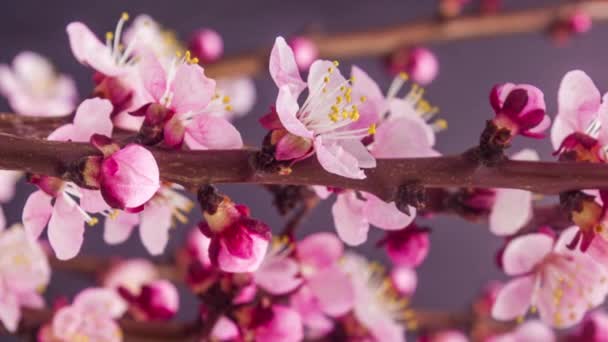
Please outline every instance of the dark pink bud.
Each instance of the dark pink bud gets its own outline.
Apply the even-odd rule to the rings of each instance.
[[[522,135],[535,138],[543,138],[542,132],[550,126],[550,120],[545,111],[544,93],[534,86],[524,84],[518,85],[507,83],[508,84],[498,85],[493,88],[490,95],[490,102],[494,110],[496,115],[493,122],[498,130],[507,130],[511,137],[519,134]]]
[[[235,205],[229,198],[225,197],[213,213],[206,211],[202,214],[206,221],[199,224],[199,228],[203,234],[210,238],[209,255],[211,262],[223,271],[236,273],[253,272],[259,267],[266,253],[271,234],[267,225],[250,217],[248,207],[241,205]]]
[[[397,231],[390,231],[381,242],[385,247],[385,249],[391,261],[397,265],[412,268],[419,266],[423,262],[427,255],[430,247],[429,232],[429,228],[420,228],[413,223],[407,227]]]
[[[592,19],[589,14],[582,10],[578,10],[568,18],[568,23],[573,33],[579,34],[587,32],[591,29],[592,25]]]
[[[133,315],[135,319],[144,321],[157,320],[168,320],[174,317],[179,308],[179,298],[177,290],[173,284],[165,280],[159,280],[147,284],[143,286],[139,294],[134,294],[124,287],[119,287],[118,291],[122,298],[129,303],[130,311]]]
[[[315,43],[309,38],[302,36],[297,36],[290,39],[288,43],[293,51],[297,66],[302,71],[306,71],[314,61],[318,58],[319,52],[317,47]]]
[[[189,50],[193,53],[193,55],[199,58],[202,63],[211,63],[217,61],[223,54],[223,40],[220,34],[216,31],[211,29],[205,28],[206,29],[201,29],[193,33],[189,41],[188,46]]]

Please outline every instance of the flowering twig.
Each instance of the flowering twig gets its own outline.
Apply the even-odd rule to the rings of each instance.
[[[463,16],[449,20],[432,19],[366,31],[330,34],[312,34],[308,36],[317,46],[320,57],[329,59],[338,58],[364,56],[376,56],[390,53],[402,47],[431,42],[443,42],[475,38],[533,32],[540,32],[548,30],[552,24],[559,20],[567,17],[577,10],[581,10],[589,14],[593,20],[608,20],[608,3],[597,0],[568,2],[558,5],[493,14],[476,14]],[[216,63],[206,66],[206,72],[212,76],[254,75],[267,69],[267,56],[270,49],[259,49],[252,52],[227,57]]]
[[[179,151],[149,148],[158,162],[162,180],[180,184],[190,189],[196,189],[200,184],[221,183],[320,185],[359,190],[375,194],[386,201],[393,201],[400,185],[414,181],[427,188],[456,187],[515,188],[550,194],[568,190],[608,187],[608,165],[567,162],[537,162],[505,160],[492,167],[486,167],[463,155],[426,158],[379,159],[376,168],[367,170],[367,178],[362,180],[344,178],[324,171],[313,157],[294,165],[292,174],[284,175],[256,171],[251,162],[257,151],[252,149],[234,150]],[[69,166],[84,157],[99,154],[90,144],[50,141],[0,134],[0,169],[18,170],[58,177],[66,177]]]

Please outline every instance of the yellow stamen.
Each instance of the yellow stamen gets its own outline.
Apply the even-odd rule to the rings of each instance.
[[[360,102],[363,103],[365,103],[367,99],[366,96],[361,96],[360,98]]]
[[[231,100],[229,96],[224,96],[222,100],[223,103],[226,104],[230,103]]]
[[[376,124],[374,123],[370,125],[368,129],[368,133],[371,135],[377,134],[376,133]]]
[[[337,67],[339,66],[339,62],[336,60],[334,60],[333,63],[334,66]]]
[[[405,72],[401,72],[400,71],[399,76],[402,80],[407,81],[409,79],[409,75]]]
[[[113,32],[106,32],[106,40],[112,40],[114,36]]]
[[[96,225],[99,221],[96,217],[92,217],[87,223],[91,227]]]
[[[121,19],[125,21],[129,20],[130,17],[128,13],[127,12],[123,12],[121,15]]]

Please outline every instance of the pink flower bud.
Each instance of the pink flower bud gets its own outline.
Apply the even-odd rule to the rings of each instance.
[[[248,208],[243,205],[236,205],[225,196],[214,212],[205,211],[203,215],[206,221],[199,224],[199,228],[204,235],[211,239],[209,250],[209,255],[211,262],[223,271],[236,273],[247,272],[253,272],[258,269],[266,253],[271,235],[270,230],[267,225],[250,217]]]
[[[578,10],[571,15],[568,19],[568,23],[573,33],[581,34],[587,32],[591,29],[592,25],[592,19],[589,14],[582,10]]]
[[[129,308],[135,319],[144,321],[155,320],[168,320],[174,317],[178,310],[179,306],[179,298],[177,290],[173,284],[165,280],[158,280],[143,286],[140,293],[137,295],[131,292],[126,287],[120,287],[119,292],[123,299],[130,304]]]
[[[140,207],[153,197],[160,187],[160,176],[158,166],[151,152],[139,145],[131,144],[117,151],[117,146],[106,141],[100,135],[94,135],[91,140],[93,144],[101,150],[104,154],[104,158],[101,164],[100,181],[101,191],[105,201],[111,206],[119,209]],[[107,147],[114,145],[115,147]]]
[[[201,29],[193,33],[189,41],[188,46],[189,50],[204,63],[211,63],[217,61],[223,55],[223,40],[220,34],[216,31],[211,29],[205,28],[206,29]]]
[[[289,39],[288,45],[292,48],[297,66],[302,71],[306,71],[314,61],[318,58],[319,52],[317,47],[315,43],[310,39],[303,36],[297,36]]]
[[[541,90],[533,86],[525,84],[518,85],[510,83],[507,83],[502,85],[498,85],[493,88],[490,95],[490,102],[497,116],[492,120],[498,129],[507,129],[513,137],[519,134],[534,138],[543,138],[543,133],[550,125],[550,120],[545,111],[544,95]]]
[[[414,270],[410,268],[406,267],[395,267],[391,272],[391,281],[395,289],[401,294],[405,296],[412,296],[417,286],[417,276]]]
[[[388,65],[387,66],[390,73],[396,75],[402,72],[407,72],[414,81],[423,85],[428,85],[435,79],[439,71],[439,63],[434,53],[429,49],[421,47],[410,49],[403,49],[399,50],[390,56],[387,61]]]
[[[401,230],[388,232],[386,236],[381,243],[385,245],[386,252],[393,263],[400,266],[413,268],[418,266],[423,262],[427,255],[430,247],[430,242],[428,236],[428,229],[418,227],[413,223]]]

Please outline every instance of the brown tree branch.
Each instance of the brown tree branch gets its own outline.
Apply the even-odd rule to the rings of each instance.
[[[566,18],[579,8],[587,13],[596,21],[608,21],[608,3],[601,0],[578,1],[566,1],[562,4],[516,11],[503,12],[496,14],[475,14],[462,16],[448,20],[442,20],[438,18],[385,27],[367,31],[327,34],[312,34],[308,36],[317,45],[321,58],[331,59],[364,56],[381,56],[392,52],[402,47],[435,42],[445,42],[486,37],[547,31],[556,21]],[[254,75],[267,71],[268,55],[270,49],[266,48],[224,58],[219,62],[205,66],[206,72],[213,77],[223,76]]]
[[[506,160],[492,167],[486,167],[462,155],[429,158],[379,159],[376,168],[366,170],[367,179],[359,180],[346,178],[326,172],[313,157],[296,164],[291,175],[257,172],[250,162],[257,150],[247,149],[237,150],[181,151],[150,148],[159,166],[162,180],[180,184],[192,190],[202,184],[221,183],[320,185],[351,189],[372,193],[387,201],[394,201],[399,185],[414,182],[428,188],[470,187],[489,188],[518,188],[540,193],[552,194],[568,190],[602,188],[608,187],[608,165],[570,162],[537,162]],[[57,177],[66,177],[68,166],[84,157],[99,154],[90,144],[50,141],[0,134],[0,169],[18,170]]]

